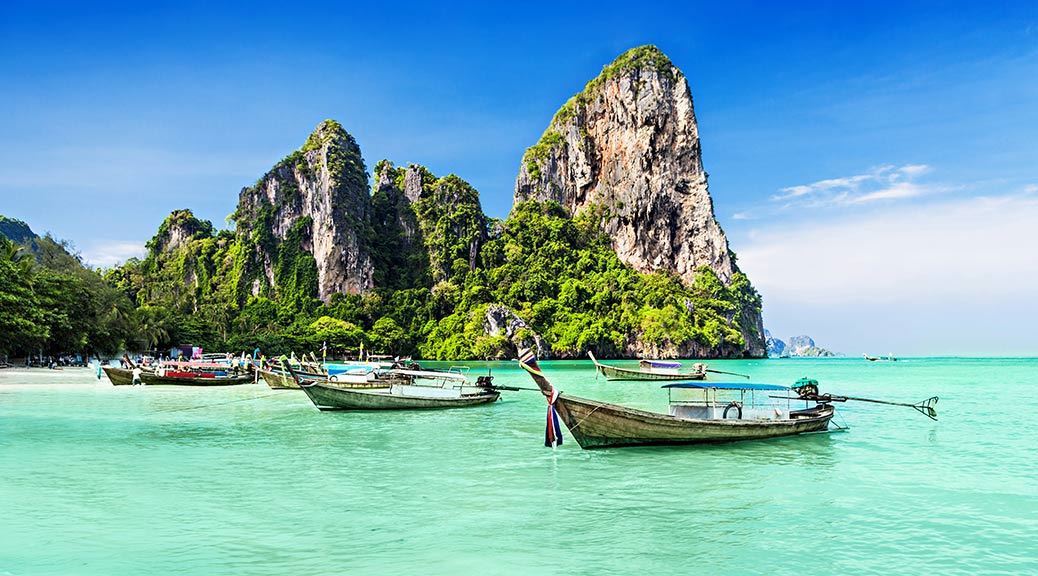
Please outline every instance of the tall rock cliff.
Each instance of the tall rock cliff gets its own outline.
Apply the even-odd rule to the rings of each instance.
[[[573,214],[585,210],[595,210],[620,260],[642,272],[665,271],[678,275],[686,285],[691,285],[699,268],[707,265],[727,285],[738,271],[723,231],[715,218],[702,161],[699,137],[690,89],[682,72],[655,46],[643,46],[624,52],[557,112],[538,143],[526,150],[515,185],[515,200],[556,200]],[[760,310],[743,310],[741,325],[749,354],[759,356],[766,354]]]
[[[364,163],[357,143],[336,121],[325,120],[309,137],[303,147],[280,162],[253,186],[242,189],[235,218],[239,233],[250,238],[255,248],[255,264],[261,272],[252,285],[252,293],[258,293],[266,286],[276,290],[284,289],[286,283],[295,285],[296,289],[305,290],[310,282],[308,268],[315,268],[317,297],[327,302],[334,293],[360,293],[373,287],[373,267],[367,245],[370,200]]]
[[[478,192],[468,182],[453,174],[438,178],[423,166],[411,164],[405,170],[383,159],[375,168],[376,189],[373,197],[375,237],[372,241],[379,244],[379,249],[374,251],[380,265],[376,267],[377,286],[394,286],[394,280],[389,273],[411,277],[419,284],[435,283],[453,278],[461,279],[470,271],[476,268],[481,248],[488,238],[488,221],[482,210]]]

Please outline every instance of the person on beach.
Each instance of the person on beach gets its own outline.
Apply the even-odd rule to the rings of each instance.
[[[144,386],[141,378],[142,370],[138,367],[134,367],[132,374],[132,385],[139,385]]]

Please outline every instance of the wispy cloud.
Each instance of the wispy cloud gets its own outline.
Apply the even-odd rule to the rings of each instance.
[[[820,207],[847,206],[911,198],[939,192],[946,189],[938,184],[917,182],[917,179],[931,171],[931,167],[924,164],[907,164],[902,166],[888,165],[878,166],[860,174],[842,177],[825,179],[811,183],[785,187],[770,198],[774,201],[781,202],[788,206]]]
[[[142,257],[145,252],[144,242],[130,241],[101,241],[81,251],[81,256],[86,264],[93,267],[109,267],[114,266],[134,257]]]

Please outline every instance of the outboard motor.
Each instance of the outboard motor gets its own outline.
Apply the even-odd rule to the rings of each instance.
[[[490,375],[482,375],[477,377],[476,386],[482,388],[486,389],[490,389],[494,388],[492,382],[494,377]]]

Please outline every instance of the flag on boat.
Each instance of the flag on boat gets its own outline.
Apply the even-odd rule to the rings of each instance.
[[[555,404],[559,394],[558,390],[552,385],[550,394],[545,394],[548,401],[548,406],[546,418],[545,441],[545,446],[553,448],[563,443],[563,438]],[[536,356],[531,348],[521,351],[519,360],[521,364],[533,373],[539,375],[540,372]]]
[[[545,446],[553,448],[562,444],[563,439],[558,417],[555,407],[555,403],[559,394],[557,390],[553,386],[551,395],[548,399],[549,405],[548,405],[546,429],[545,434]]]

